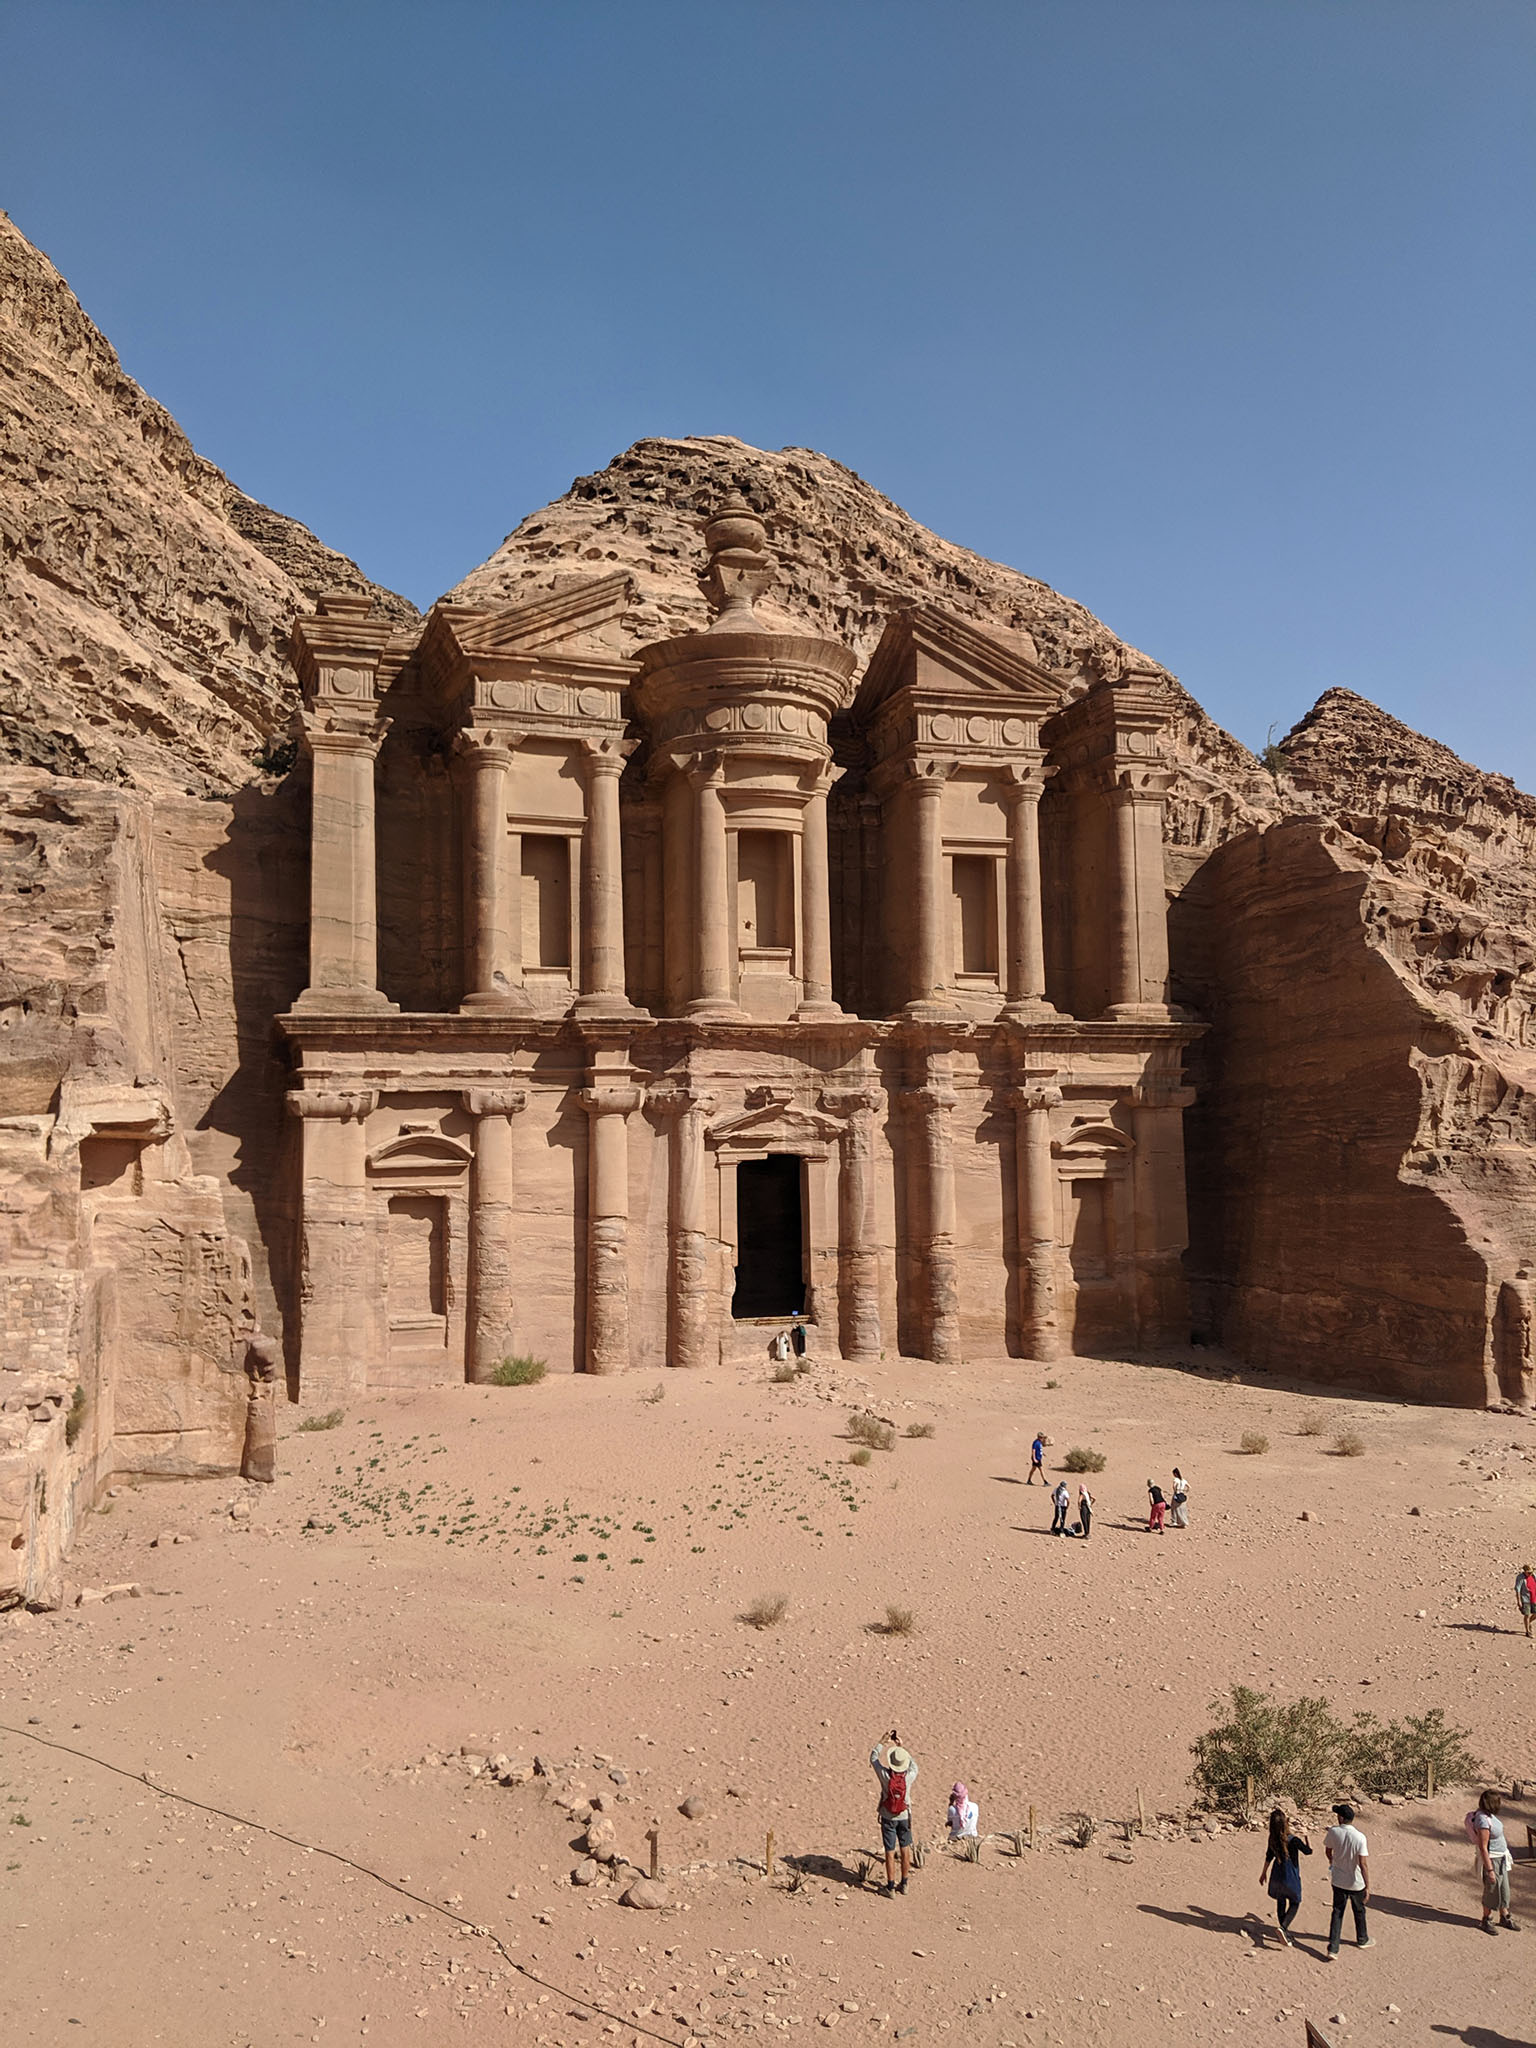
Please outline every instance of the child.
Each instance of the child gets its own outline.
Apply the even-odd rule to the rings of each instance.
[[[1166,1513],[1166,1503],[1162,1488],[1149,1480],[1147,1486],[1150,1506],[1148,1527],[1150,1532],[1164,1533]]]
[[[958,1781],[953,1785],[947,1815],[950,1843],[978,1837],[979,1811],[976,1803],[970,1799],[966,1785]]]

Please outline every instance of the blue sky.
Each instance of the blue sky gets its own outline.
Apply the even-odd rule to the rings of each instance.
[[[812,445],[850,465],[941,534],[1053,582],[1177,672],[1217,718],[1253,745],[1339,684],[1536,789],[1532,543],[1536,8],[1519,0],[553,0],[538,4],[159,4],[159,0],[0,0],[0,204],[52,256],[131,370],[236,481],[423,604],[486,556],[522,516],[645,434],[733,433],[761,446]]]

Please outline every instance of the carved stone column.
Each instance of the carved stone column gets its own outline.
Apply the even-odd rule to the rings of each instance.
[[[627,1118],[643,1101],[641,1090],[631,1085],[606,1084],[585,1089],[580,1099],[589,1116],[588,1219],[586,1290],[586,1370],[597,1374],[623,1370],[629,1362],[628,1279],[627,1271],[628,1181]]]
[[[1008,840],[1006,864],[1006,912],[1007,956],[1005,1017],[1023,1019],[1054,1013],[1046,999],[1043,910],[1038,820],[1038,808],[1045,781],[1037,771],[1023,770],[1003,782],[1003,792],[1008,818]]]
[[[1187,1203],[1185,1179],[1183,1111],[1195,1101],[1195,1093],[1175,1073],[1147,1073],[1131,1101],[1135,1147],[1130,1163],[1136,1323],[1140,1342],[1153,1343],[1182,1338],[1189,1324],[1188,1292],[1182,1257],[1187,1241]]]
[[[526,1107],[526,1090],[486,1088],[465,1091],[465,1107],[476,1120],[469,1226],[469,1291],[467,1377],[473,1382],[485,1382],[512,1349],[516,1293],[515,1192],[511,1119]]]
[[[912,887],[908,1014],[928,1016],[949,1014],[954,1009],[947,996],[946,944],[949,914],[944,891],[942,820],[943,788],[955,764],[926,758],[907,763],[907,788],[912,820]]]
[[[704,1131],[719,1099],[715,1094],[687,1087],[653,1089],[651,1105],[672,1112],[672,1148],[668,1363],[676,1367],[695,1368],[718,1361],[718,1348],[711,1345],[711,1290],[708,1200],[710,1169]]]
[[[303,1089],[286,1095],[287,1108],[301,1123],[301,1242],[299,1308],[300,1405],[309,1412],[343,1405],[366,1392],[369,1350],[382,1340],[373,1251],[368,1235],[366,1118],[378,1104],[373,1090]]]
[[[305,710],[298,715],[299,730],[312,762],[310,911],[310,980],[293,1007],[298,1013],[345,1014],[396,1009],[377,988],[376,860],[374,766],[389,721],[376,721],[370,713],[351,714],[332,710]]]
[[[832,996],[831,904],[828,841],[827,798],[832,776],[819,774],[805,805],[802,824],[801,879],[802,997],[796,1016],[807,1021],[838,1018],[844,1013]]]
[[[619,781],[624,765],[624,755],[616,741],[605,740],[586,743],[587,806],[582,881],[581,954],[581,991],[574,1013],[583,1016],[622,1014],[631,1009],[626,992]]]
[[[458,734],[453,745],[461,765],[465,804],[462,858],[466,990],[461,1010],[527,1011],[531,1006],[522,984],[520,907],[508,873],[506,778],[513,754],[506,733],[496,729],[469,728]]]
[[[724,764],[718,755],[704,757],[689,772],[695,807],[696,848],[695,939],[695,989],[686,1014],[703,1018],[734,1018],[740,1014],[731,992],[731,956],[734,936],[730,922],[725,814],[721,792],[725,778]]]
[[[1021,1291],[1021,1341],[1025,1356],[1047,1363],[1063,1354],[1057,1289],[1058,1229],[1057,1178],[1052,1150],[1051,1117],[1064,1098],[1049,1074],[1041,1074],[1011,1092],[1016,1121],[1016,1177],[1017,1259]]]
[[[922,1117],[926,1218],[925,1261],[926,1270],[927,1356],[938,1364],[960,1364],[962,1355],[957,1255],[952,1116],[956,1103],[949,1055],[929,1054],[926,1084],[914,1093]]]
[[[839,1261],[840,1273],[840,1347],[846,1360],[867,1361],[878,1358],[882,1345],[880,1306],[880,1262],[875,1213],[875,1120],[884,1099],[878,1088],[823,1095],[823,1105],[831,1114],[844,1118],[841,1147]]]
[[[1162,812],[1169,777],[1164,770],[1118,770],[1108,792],[1113,820],[1114,894],[1110,1004],[1111,1014],[1147,1018],[1166,1018],[1168,970],[1167,909],[1162,846]]]

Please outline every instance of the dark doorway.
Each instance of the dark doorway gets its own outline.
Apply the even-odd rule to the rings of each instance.
[[[732,1314],[737,1320],[787,1315],[804,1310],[805,1295],[800,1158],[789,1155],[775,1155],[763,1160],[742,1162],[737,1169],[737,1223],[738,1259]]]

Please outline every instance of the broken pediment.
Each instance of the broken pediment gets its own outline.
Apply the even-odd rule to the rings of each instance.
[[[1109,1123],[1095,1122],[1078,1126],[1062,1138],[1054,1141],[1051,1150],[1056,1158],[1066,1160],[1101,1160],[1111,1155],[1128,1154],[1135,1149],[1134,1139]]]
[[[890,619],[868,666],[853,705],[854,721],[872,725],[893,700],[906,693],[919,700],[930,698],[948,704],[970,700],[976,709],[1011,709],[1035,722],[1058,709],[1066,692],[1062,681],[1041,666],[1023,637],[982,628],[933,606],[915,606]]]
[[[473,1148],[467,1141],[449,1136],[437,1129],[408,1128],[370,1150],[367,1163],[371,1172],[385,1166],[392,1171],[427,1169],[440,1172],[446,1167],[457,1169],[467,1166],[473,1158]]]

